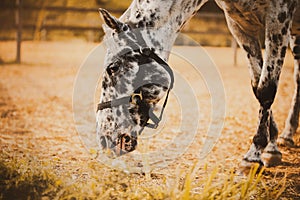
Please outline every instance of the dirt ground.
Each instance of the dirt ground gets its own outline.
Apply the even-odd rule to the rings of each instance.
[[[15,53],[15,42],[0,42],[0,58],[4,63],[0,65],[0,143],[1,153],[13,156],[29,156],[40,160],[49,159],[64,160],[61,164],[56,167],[62,171],[69,170],[79,162],[85,162],[92,159],[79,137],[73,117],[73,91],[77,73],[81,64],[89,53],[97,44],[74,41],[75,42],[24,42],[22,48],[22,64],[6,63],[14,59]],[[226,112],[225,120],[221,135],[212,150],[202,161],[210,167],[221,166],[225,169],[237,169],[243,155],[247,152],[256,129],[257,123],[259,106],[252,92],[249,75],[243,52],[238,51],[238,66],[233,66],[233,51],[229,48],[220,48],[204,47],[208,54],[216,65],[221,75],[224,84]],[[193,89],[198,104],[199,114],[197,133],[190,145],[183,153],[184,153],[167,167],[162,169],[156,169],[156,173],[167,173],[173,170],[179,165],[183,168],[193,165],[198,158],[198,152],[204,145],[211,118],[211,96],[205,84],[205,77],[200,78],[193,72],[186,70],[185,62],[177,56],[171,56],[170,63],[180,77],[186,78]],[[287,178],[286,189],[282,195],[282,199],[300,199],[300,150],[299,129],[296,138],[297,148],[280,148],[283,154],[283,163],[279,166],[267,169],[264,176],[280,181],[285,175]],[[288,51],[282,73],[279,88],[273,108],[274,116],[280,132],[282,131],[289,109],[294,87],[292,57]],[[148,149],[155,151],[176,134],[181,133],[175,128],[180,126],[180,118],[182,110],[176,109],[180,103],[174,92],[170,99],[165,115],[164,127],[160,136],[155,136],[153,140],[142,139],[139,149],[142,153]],[[195,47],[173,47],[178,52],[182,51],[188,54],[193,54]],[[194,119],[193,113],[187,118],[188,123],[192,123]],[[195,108],[183,108],[192,112]],[[198,172],[201,176],[201,166]],[[207,63],[201,63],[204,67]]]

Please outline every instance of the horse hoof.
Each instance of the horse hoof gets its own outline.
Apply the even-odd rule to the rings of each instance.
[[[257,169],[256,173],[257,173],[261,170],[263,166],[263,162],[261,160],[253,161],[248,161],[248,160],[244,158],[240,164],[239,166],[239,170],[237,172],[238,174],[243,175],[247,175],[251,172],[250,171],[257,167]]]
[[[294,141],[293,140],[289,138],[279,137],[277,140],[277,144],[280,146],[282,146],[291,148],[295,147]]]
[[[282,159],[282,154],[278,151],[265,151],[267,152],[263,152],[263,154],[261,156],[263,163],[265,167],[271,167],[276,166],[280,164]]]

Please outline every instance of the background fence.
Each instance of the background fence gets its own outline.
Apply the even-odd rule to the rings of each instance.
[[[13,1],[3,0],[0,7],[1,16],[2,15],[0,40],[17,40],[16,62],[20,62],[21,58],[20,51],[22,41],[27,40],[64,40],[72,38],[78,38],[92,42],[99,42],[104,34],[101,25],[98,12],[98,7],[107,7],[111,6],[108,2],[104,3],[100,0],[96,0],[94,7],[80,6],[71,6],[68,0],[63,0],[67,4],[63,5],[58,5],[53,1],[44,0],[39,3],[33,3],[29,0],[17,0]],[[184,28],[182,32],[188,35],[198,42],[202,45],[217,46],[231,46],[236,47],[236,43],[232,38],[227,28],[224,16],[221,10],[217,7],[213,1],[209,1],[192,19]],[[118,7],[108,8],[110,12],[119,17],[126,10],[126,5],[123,5],[123,8]],[[190,45],[180,38],[175,43],[182,45]],[[11,16],[15,16],[13,21]],[[71,1],[76,3],[76,0]]]

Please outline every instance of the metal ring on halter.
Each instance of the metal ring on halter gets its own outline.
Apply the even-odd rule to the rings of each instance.
[[[133,93],[131,96],[130,104],[131,103],[135,105],[139,105],[138,104],[135,100],[134,102],[135,97],[139,97],[139,98],[141,102],[143,98],[142,93],[142,91],[138,92],[140,93]]]

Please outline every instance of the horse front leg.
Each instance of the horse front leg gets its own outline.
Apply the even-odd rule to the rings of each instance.
[[[225,12],[225,14],[229,29],[241,48],[246,52],[247,56],[248,65],[251,79],[251,83],[253,90],[254,94],[256,94],[260,79],[262,70],[263,63],[263,59],[260,45],[259,40],[254,34],[247,34],[236,21],[233,20],[228,13]],[[253,142],[249,150],[243,158],[241,165],[240,164],[241,171],[248,171],[251,167],[253,163],[258,163],[263,166],[263,162],[261,158],[261,155],[268,142],[269,126],[267,123],[269,120],[269,113],[264,113],[265,111],[261,108],[260,113],[259,130],[253,139]]]
[[[276,141],[277,139],[278,133],[276,125],[272,115],[271,107],[274,101],[278,86],[279,79],[283,62],[288,44],[288,38],[295,6],[295,1],[284,2],[283,1],[273,1],[269,13],[266,18],[265,45],[266,46],[265,53],[265,58],[259,83],[257,88],[255,94],[260,104],[261,115],[260,116],[260,123],[256,135],[253,140],[255,146],[259,141],[263,143],[263,145],[267,144],[263,152],[262,157],[263,164],[268,167],[278,165],[281,161],[281,154],[277,147]],[[260,135],[268,136],[267,140],[260,140]]]

